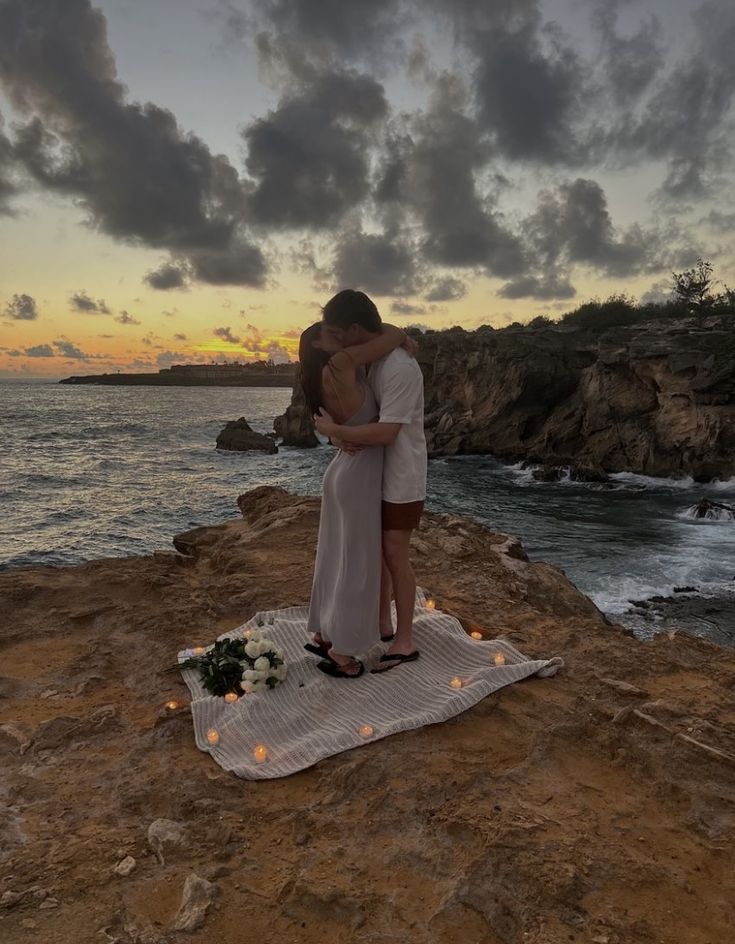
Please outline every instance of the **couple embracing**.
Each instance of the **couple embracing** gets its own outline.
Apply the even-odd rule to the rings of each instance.
[[[301,336],[299,354],[302,387],[318,431],[339,448],[324,476],[318,541],[308,625],[312,638],[305,648],[322,658],[317,667],[335,678],[356,678],[364,674],[364,663],[358,659],[380,640],[388,645],[373,673],[386,671],[418,659],[412,632],[416,583],[410,560],[410,536],[421,519],[426,491],[427,454],[424,433],[423,375],[415,359],[416,345],[401,329],[383,323],[374,302],[362,292],[344,289],[323,306],[323,321],[308,328]],[[391,597],[396,605],[397,626],[394,633],[391,617]]]

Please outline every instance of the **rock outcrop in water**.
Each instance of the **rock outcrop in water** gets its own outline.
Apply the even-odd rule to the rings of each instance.
[[[731,852],[735,838],[735,739],[732,728],[735,652],[682,634],[641,642],[612,627],[556,567],[528,561],[518,541],[456,515],[428,515],[412,541],[418,578],[442,608],[463,618],[466,628],[505,637],[532,657],[563,656],[567,667],[555,679],[536,679],[501,690],[447,723],[410,731],[331,758],[291,778],[253,783],[236,780],[195,747],[186,687],[174,665],[177,651],[235,628],[258,610],[305,602],[310,589],[320,502],[264,487],[239,498],[241,518],[177,536],[177,552],[96,561],[73,567],[33,567],[0,573],[0,637],[0,796],[0,939],[13,944],[102,941],[124,944],[174,944],[184,928],[191,943],[294,942],[301,944],[457,944],[602,944],[723,944],[731,939],[735,881]]]
[[[696,519],[701,519],[719,521],[735,521],[735,507],[726,503],[714,501],[706,498],[703,498],[696,504],[687,509],[687,516]]]
[[[272,435],[270,436],[255,432],[250,426],[243,416],[236,421],[228,421],[217,437],[216,448],[232,451],[261,451],[271,454],[278,452],[278,448]]]
[[[549,480],[559,476],[553,469],[572,467],[581,477],[603,482],[606,473],[627,471],[654,476],[691,476],[699,481],[735,477],[735,318],[728,316],[651,322],[597,332],[560,326],[506,328],[498,331],[486,326],[470,333],[459,328],[421,335],[419,361],[424,372],[427,440],[431,456],[488,453],[509,461],[522,460],[548,468]],[[299,421],[309,426],[310,417],[301,415]]]
[[[291,403],[284,414],[274,420],[274,430],[284,446],[307,448],[313,448],[320,444],[307,406],[299,379],[298,374],[293,386]]]

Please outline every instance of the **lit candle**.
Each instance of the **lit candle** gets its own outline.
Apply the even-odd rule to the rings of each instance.
[[[455,689],[460,689],[463,685],[462,679],[455,676],[450,680],[450,686]]]
[[[472,638],[476,640],[480,640],[484,637],[481,635],[483,634],[478,631],[472,631],[470,634],[471,638]]]
[[[364,738],[369,738],[373,736],[374,733],[374,729],[371,725],[367,724],[359,727],[359,734]]]
[[[262,764],[266,761],[268,757],[268,753],[267,749],[264,744],[260,744],[255,747],[253,753],[254,759],[258,764]]]
[[[178,702],[175,700],[171,700],[166,703],[166,708],[173,711],[174,710],[179,707],[178,706]]]
[[[200,656],[204,655],[205,651],[206,651],[204,647],[200,646],[198,646],[193,649],[193,654],[196,656]]]
[[[497,652],[494,657],[494,662],[496,666],[500,666],[504,665],[506,661],[505,657],[502,652]]]
[[[209,729],[206,736],[209,744],[214,746],[218,744],[220,739],[220,735],[216,729]]]
[[[229,703],[237,702],[239,696],[234,692],[227,692],[224,697],[224,700]]]
[[[435,600],[430,598],[426,600],[425,604],[426,608],[430,610],[434,610],[436,608],[436,604]]]

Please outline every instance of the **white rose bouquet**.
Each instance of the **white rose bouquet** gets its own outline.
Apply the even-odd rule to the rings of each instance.
[[[272,641],[265,638],[261,631],[249,631],[243,639],[226,638],[218,641],[203,655],[186,659],[179,667],[198,670],[203,687],[211,694],[220,697],[241,691],[247,694],[266,688],[271,689],[286,678],[287,668],[283,654]]]
[[[240,684],[241,689],[247,694],[254,692],[266,687],[273,688],[287,677],[287,668],[283,654],[272,641],[264,637],[262,633],[255,631],[250,633],[244,648],[245,657],[241,660],[243,667],[242,678]]]

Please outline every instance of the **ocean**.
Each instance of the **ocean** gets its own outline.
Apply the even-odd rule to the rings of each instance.
[[[321,478],[333,452],[329,447],[312,450],[284,449],[275,455],[217,452],[214,440],[226,421],[244,416],[256,431],[271,432],[273,418],[283,412],[290,399],[290,389],[226,388],[100,387],[0,381],[0,570],[35,564],[71,565],[95,558],[135,555],[172,547],[173,535],[193,527],[220,523],[238,516],[236,496],[260,484],[280,485],[299,494],[319,494]],[[494,529],[518,535],[530,557],[558,565],[605,613],[645,636],[658,628],[630,603],[672,593],[675,587],[696,586],[701,596],[719,599],[735,593],[735,523],[687,518],[687,510],[702,497],[735,502],[735,480],[705,486],[688,480],[653,479],[626,473],[614,475],[610,486],[570,482],[538,483],[527,469],[478,456],[433,460],[429,466],[428,510],[472,515]],[[708,636],[706,619],[696,633]]]

